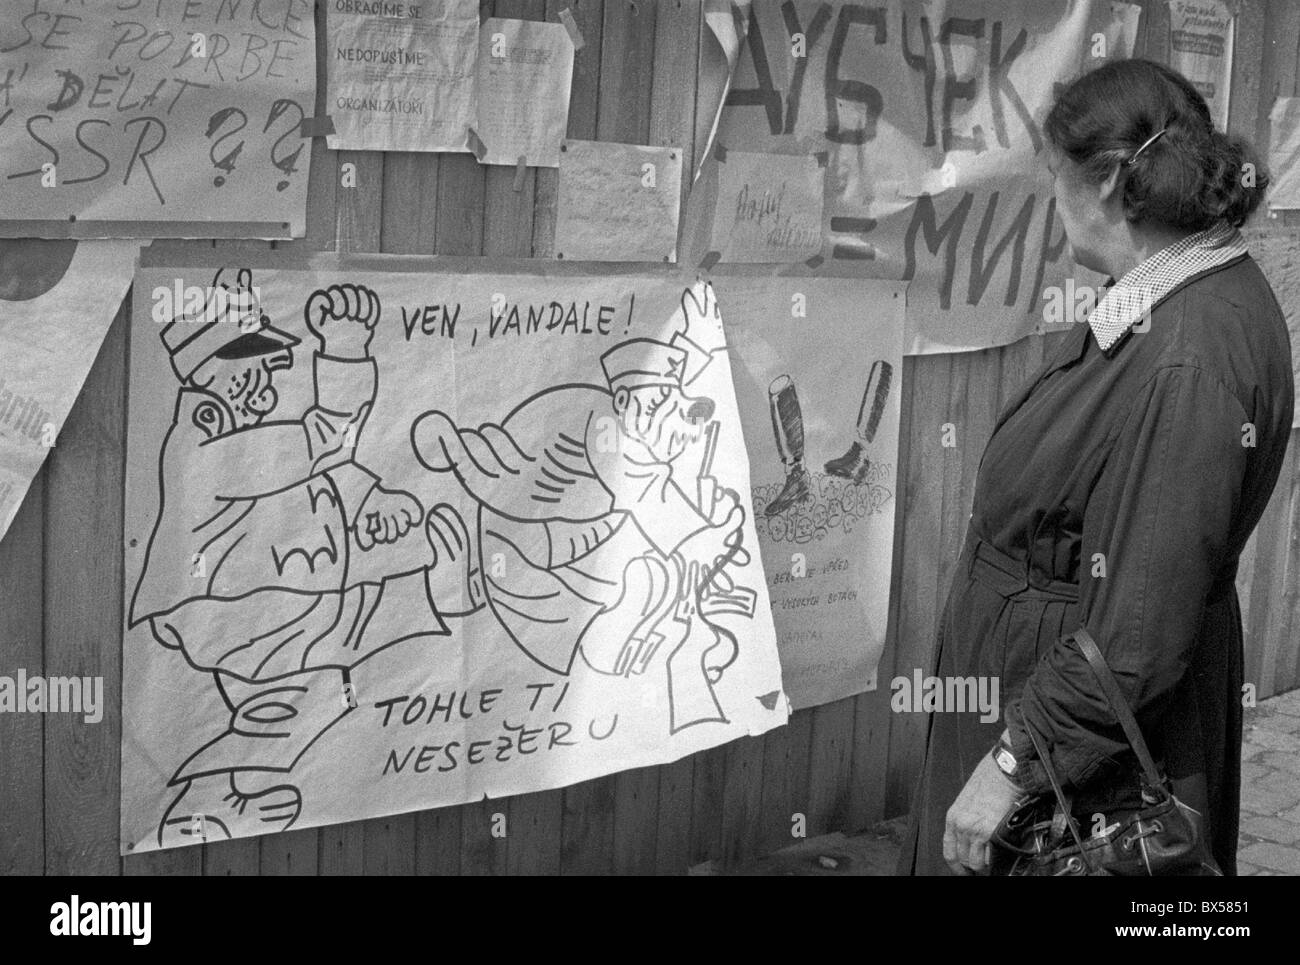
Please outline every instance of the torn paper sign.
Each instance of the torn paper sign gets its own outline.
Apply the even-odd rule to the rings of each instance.
[[[140,245],[136,241],[0,240],[0,415],[0,539],[7,530],[31,482],[57,438],[131,281],[132,266]]]
[[[121,813],[123,850],[138,851],[355,820],[559,787],[627,769],[662,763],[784,724],[789,713],[754,525],[747,453],[718,304],[710,288],[666,275],[594,275],[558,266],[541,275],[397,261],[403,271],[354,270],[337,261],[312,270],[213,265],[221,252],[140,270],[136,290],[175,285],[251,296],[191,304],[161,325],[138,303],[132,325],[126,519]]]
[[[719,193],[713,232],[712,250],[718,251],[722,262],[790,263],[807,260],[822,249],[824,169],[814,156],[794,156],[734,151],[722,148],[715,151],[719,159]]]
[[[681,199],[682,153],[679,147],[651,147],[569,139],[561,146],[555,247],[557,259],[602,261],[674,261]]]
[[[575,46],[564,24],[496,18],[488,18],[480,29],[477,72],[479,103],[475,132],[486,151],[479,156],[480,163],[516,166],[522,157],[527,166],[558,167],[560,144],[566,134]]]
[[[477,0],[406,0],[402,3],[327,4],[327,108],[337,132],[326,139],[329,149],[444,152],[467,151],[467,134],[476,121],[476,69],[479,24]]]

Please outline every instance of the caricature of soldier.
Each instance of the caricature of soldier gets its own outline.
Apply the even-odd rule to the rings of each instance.
[[[535,661],[560,674],[568,674],[577,652],[597,672],[619,675],[643,672],[660,641],[651,616],[683,594],[683,572],[712,569],[735,553],[744,517],[735,494],[725,490],[706,515],[675,480],[673,466],[715,411],[712,399],[688,396],[684,388],[710,361],[710,354],[681,332],[670,342],[636,338],[613,347],[600,358],[608,385],[562,385],[539,393],[518,406],[499,424],[460,428],[443,412],[426,412],[411,428],[416,457],[432,472],[452,472],[480,505],[481,573],[486,599],[511,638]],[[706,312],[690,289],[682,301],[690,316]],[[717,311],[709,288],[703,302]]]
[[[335,285],[313,294],[305,307],[306,325],[319,343],[311,358],[315,401],[300,418],[269,419],[277,404],[275,373],[291,368],[298,339],[271,326],[253,294],[247,268],[231,288],[218,273],[202,315],[176,318],[160,333],[181,388],[161,453],[159,511],[131,609],[131,625],[148,621],[158,642],[181,651],[193,668],[211,674],[223,702],[211,720],[213,737],[182,764],[168,783],[179,789],[158,828],[159,845],[281,830],[292,824],[302,809],[301,791],[285,777],[308,747],[357,704],[349,670],[384,647],[414,637],[449,633],[440,616],[470,611],[468,533],[453,508],[439,505],[426,516],[415,496],[387,489],[352,457],[376,390],[377,372],[368,347],[381,310],[377,294],[360,285]],[[380,556],[423,521],[429,547],[405,556],[406,567],[377,582],[350,578],[349,559],[357,552]]]

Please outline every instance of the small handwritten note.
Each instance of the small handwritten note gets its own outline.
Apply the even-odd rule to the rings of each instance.
[[[821,251],[824,170],[813,156],[791,156],[728,151],[719,167],[719,192],[712,248],[720,253],[722,262],[787,263],[805,260]]]

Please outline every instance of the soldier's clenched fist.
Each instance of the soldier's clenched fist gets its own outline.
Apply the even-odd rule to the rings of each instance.
[[[336,358],[357,359],[366,357],[373,332],[380,318],[380,302],[377,294],[365,286],[350,284],[337,284],[313,293],[307,301],[304,311],[306,324],[320,342],[322,353]]]

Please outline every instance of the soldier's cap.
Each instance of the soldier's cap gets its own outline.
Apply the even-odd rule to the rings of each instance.
[[[248,270],[240,271],[240,288],[231,290],[221,282],[224,268],[217,272],[203,312],[198,316],[179,315],[161,331],[161,338],[170,356],[172,367],[181,381],[186,381],[209,358],[233,359],[248,358],[272,353],[298,345],[301,339],[273,327],[253,295],[247,282]],[[221,311],[218,302],[223,299],[239,310]]]
[[[688,354],[684,350],[653,339],[640,338],[621,343],[610,349],[601,356],[601,362],[610,389],[644,387],[662,385],[680,388]]]

